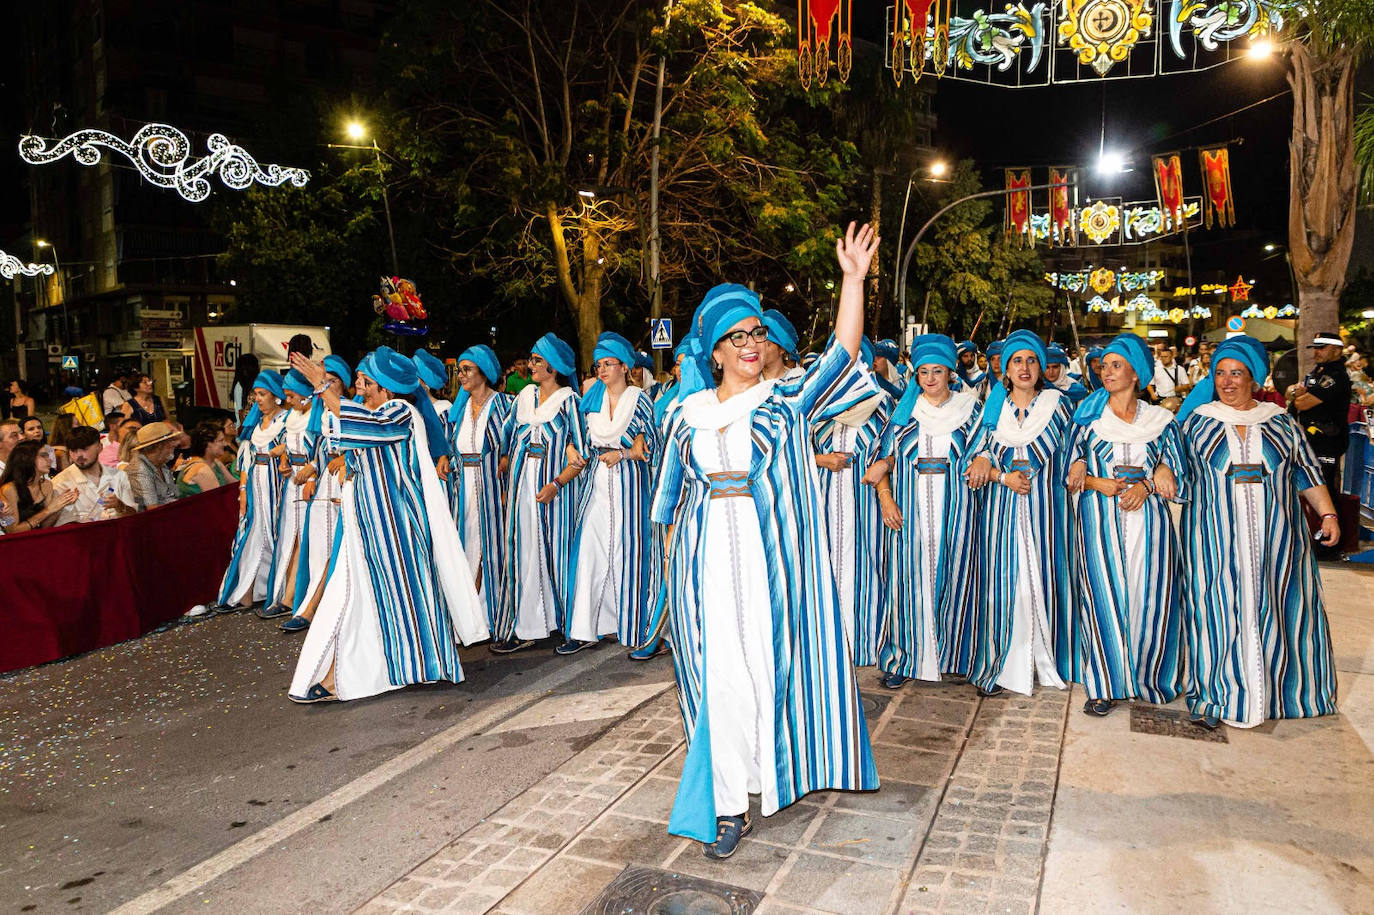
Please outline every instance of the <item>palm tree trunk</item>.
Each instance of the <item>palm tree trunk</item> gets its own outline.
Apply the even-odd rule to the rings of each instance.
[[[1339,329],[1339,301],[1354,241],[1357,176],[1354,143],[1354,56],[1343,47],[1317,56],[1301,40],[1290,43],[1292,68],[1288,76],[1294,100],[1293,126],[1290,141],[1290,194],[1289,249],[1298,288],[1298,344],[1308,343],[1316,332]],[[1312,366],[1310,350],[1299,348],[1301,370],[1305,372]]]
[[[879,339],[879,324],[881,308],[881,248],[874,256],[869,280],[868,305],[868,315],[869,337],[873,340]],[[879,231],[882,209],[883,173],[875,168],[872,172],[872,183],[869,221],[876,235]],[[901,347],[901,335],[904,329],[899,328],[898,343]]]

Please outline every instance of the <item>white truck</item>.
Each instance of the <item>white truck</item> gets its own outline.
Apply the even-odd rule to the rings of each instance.
[[[331,352],[329,327],[267,324],[196,327],[194,331],[193,375],[194,382],[193,403],[196,407],[207,407],[233,410],[230,392],[239,358],[249,352],[258,358],[261,369],[283,371],[288,368],[287,356],[289,340],[297,334],[308,334],[314,347],[313,358],[317,360]]]

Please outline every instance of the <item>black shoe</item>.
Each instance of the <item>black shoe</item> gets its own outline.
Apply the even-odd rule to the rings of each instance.
[[[1220,727],[1221,723],[1220,719],[1216,716],[1195,713],[1190,715],[1190,722],[1195,725],[1209,731],[1215,731]]]
[[[987,698],[996,697],[1004,692],[1004,688],[999,685],[995,685],[990,689],[985,689],[981,687],[977,687],[977,692],[980,697]]]
[[[493,653],[498,654],[507,654],[516,652],[523,649],[531,647],[535,644],[533,640],[524,640],[517,638],[510,639],[492,643],[489,650]]]
[[[292,617],[281,624],[280,628],[282,631],[291,633],[303,631],[309,628],[311,622],[304,617],[299,615],[293,615]]]
[[[562,656],[572,655],[586,648],[595,646],[598,642],[569,639],[555,648],[555,653]]]
[[[703,843],[703,854],[708,858],[723,860],[733,856],[741,840],[752,831],[752,823],[747,813],[740,816],[717,817],[718,831],[717,840],[710,844]]]
[[[1092,716],[1103,717],[1107,716],[1111,711],[1114,705],[1113,699],[1088,699],[1083,706],[1083,713]]]
[[[299,704],[310,704],[324,702],[339,701],[337,696],[319,684],[312,686],[304,697],[299,697],[292,695],[287,696],[290,700]]]
[[[238,612],[244,609],[242,606],[218,603],[213,603],[209,605],[209,611],[217,615],[223,615]]]
[[[882,687],[892,690],[899,690],[909,678],[897,673],[888,673],[880,680]]]
[[[281,603],[277,603],[265,607],[259,608],[254,611],[256,616],[261,619],[271,619],[292,614],[292,607]]]

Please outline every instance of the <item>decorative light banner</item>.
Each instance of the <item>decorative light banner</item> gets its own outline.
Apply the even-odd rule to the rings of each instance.
[[[212,188],[206,176],[217,175],[228,188],[242,191],[255,183],[276,187],[287,182],[302,188],[310,178],[307,170],[271,164],[262,167],[246,150],[232,143],[222,134],[212,133],[207,140],[209,155],[196,159],[191,159],[191,144],[184,133],[168,125],[155,123],[144,126],[127,142],[116,136],[97,129],[81,130],[49,145],[48,139],[31,135],[24,136],[19,143],[19,155],[29,164],[45,164],[60,160],[69,154],[81,164],[91,166],[101,162],[103,146],[128,158],[144,179],[159,187],[175,189],[182,198],[191,202],[201,202],[209,196]]]
[[[1082,271],[1071,273],[1046,273],[1045,278],[1050,285],[1074,294],[1085,294],[1090,290],[1101,295],[1113,292],[1127,293],[1156,288],[1165,280],[1165,271],[1157,269],[1141,271],[1117,271],[1112,268],[1090,266]]]
[[[18,258],[0,249],[0,276],[12,280],[20,276],[28,277],[45,276],[51,276],[55,272],[54,265],[48,264],[24,263]]]
[[[1024,0],[994,4],[987,0],[901,0],[887,18],[886,62],[900,83],[903,71],[1015,88],[1100,79],[1117,79],[1206,70],[1238,58],[1241,52],[1229,46],[1240,38],[1254,41],[1282,31],[1286,14],[1299,8],[1304,0],[1055,0],[1028,5]]]
[[[834,40],[835,64],[841,81],[847,81],[852,68],[853,53],[852,44],[852,0],[798,0],[798,73],[802,86],[809,89],[813,79],[818,86],[825,86],[831,65],[832,35]]]
[[[1183,231],[1184,223],[1172,218],[1153,201],[1121,202],[1118,197],[1095,201],[1092,205],[1075,208],[1072,212],[1075,228],[1074,239],[1076,247],[1129,245],[1142,244]],[[1031,226],[1035,241],[1051,241],[1052,217],[1050,213],[1031,215]],[[1184,199],[1184,217],[1189,228],[1201,226],[1201,198],[1193,197]]]
[[[1190,309],[1176,307],[1165,311],[1152,303],[1151,307],[1139,309],[1137,316],[1137,320],[1149,323],[1169,323],[1180,324],[1187,320],[1194,319],[1209,319],[1213,316],[1211,309],[1203,305],[1195,305]]]
[[[1270,306],[1262,307],[1257,304],[1253,304],[1241,312],[1241,316],[1248,319],[1255,318],[1263,318],[1272,320],[1278,318],[1296,318],[1300,310],[1292,304],[1287,304],[1281,307]]]
[[[1221,284],[1203,284],[1197,287],[1176,287],[1172,294],[1173,298],[1185,298],[1189,296],[1200,294],[1217,294],[1219,295],[1227,293],[1230,287],[1223,283]]]

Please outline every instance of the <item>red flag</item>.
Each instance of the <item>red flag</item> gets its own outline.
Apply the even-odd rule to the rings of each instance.
[[[1007,234],[1017,239],[1020,244],[1033,243],[1031,236],[1031,194],[1029,190],[1017,190],[1022,188],[1027,189],[1032,186],[1031,173],[1028,169],[1005,169],[1006,186],[1009,191],[1007,209]]]
[[[1232,227],[1235,223],[1234,202],[1231,185],[1228,147],[1222,146],[1199,150],[1200,161],[1205,192],[1203,196],[1205,223],[1208,228],[1212,228],[1214,216],[1218,227]]]
[[[1077,247],[1076,221],[1074,215],[1075,188],[1069,184],[1073,170],[1068,167],[1050,169],[1050,184],[1055,185],[1066,185],[1061,187],[1051,187],[1050,192],[1050,229],[1049,242],[1050,246],[1069,247]]]
[[[895,81],[900,85],[908,62],[918,80],[923,68],[926,52],[926,27],[931,7],[937,0],[899,0],[893,7],[894,13],[892,33],[891,64]],[[909,42],[909,56],[906,50]]]
[[[832,47],[836,52],[836,64],[841,81],[847,80],[852,66],[852,0],[798,0],[798,51],[799,77],[803,87],[809,88],[813,76],[818,85],[824,85],[828,79]]]
[[[1161,155],[1152,158],[1154,178],[1159,204],[1162,212],[1172,220],[1173,227],[1180,227],[1184,209],[1181,162],[1178,154]]]

